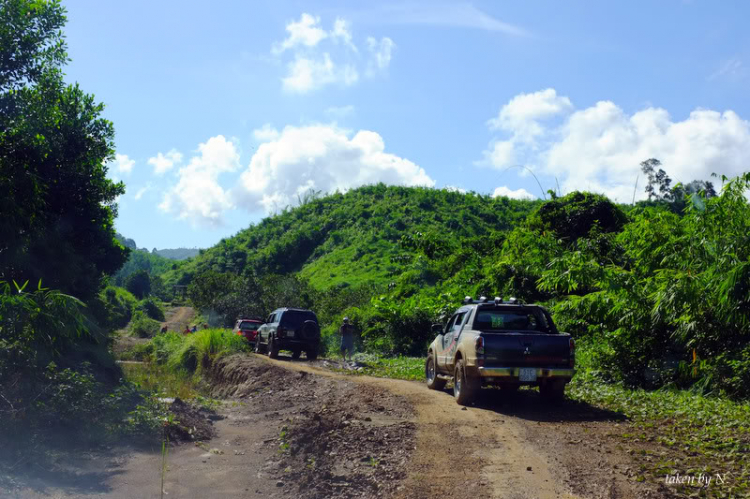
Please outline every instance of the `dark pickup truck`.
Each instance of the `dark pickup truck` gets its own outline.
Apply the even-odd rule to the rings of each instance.
[[[497,298],[491,301],[483,297],[476,301],[468,297],[462,306],[451,317],[446,325],[434,325],[433,329],[438,335],[429,347],[425,368],[427,386],[432,389],[442,389],[448,381],[453,381],[456,401],[463,406],[471,404],[482,385],[499,385],[502,389],[515,390],[521,385],[539,386],[542,395],[552,400],[561,400],[564,396],[565,385],[570,381],[574,373],[575,355],[575,342],[569,335],[558,331],[548,311],[541,306],[524,304],[512,298],[507,301]]]

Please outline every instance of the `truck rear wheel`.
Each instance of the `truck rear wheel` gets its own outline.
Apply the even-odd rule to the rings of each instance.
[[[458,404],[465,406],[469,405],[473,402],[480,387],[479,380],[468,376],[465,367],[464,359],[459,359],[456,363],[454,378],[454,396]]]
[[[566,383],[561,380],[556,380],[552,381],[547,381],[546,383],[540,384],[539,390],[542,397],[554,403],[558,403],[564,400],[564,392]]]
[[[425,366],[425,373],[427,385],[428,388],[434,390],[442,390],[446,384],[445,380],[437,378],[437,371],[435,362],[433,354],[429,354],[426,361]]]

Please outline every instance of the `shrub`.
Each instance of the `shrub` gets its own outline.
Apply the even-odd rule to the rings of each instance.
[[[151,296],[140,301],[136,308],[146,314],[150,318],[159,321],[164,321],[165,319],[164,313],[160,307],[157,303]]]
[[[156,335],[160,331],[161,325],[158,321],[152,319],[146,316],[142,311],[139,310],[134,313],[130,328],[130,333],[131,335],[143,338],[150,338]]]

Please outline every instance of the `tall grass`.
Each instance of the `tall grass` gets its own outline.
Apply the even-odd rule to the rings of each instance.
[[[224,329],[205,329],[185,336],[175,332],[159,333],[150,341],[152,347],[149,360],[164,365],[169,369],[175,371],[183,371],[187,373],[199,373],[206,369],[221,356],[249,351],[249,345],[244,338]]]

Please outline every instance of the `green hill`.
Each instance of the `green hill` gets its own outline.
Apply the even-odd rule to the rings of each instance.
[[[387,285],[408,268],[420,245],[431,239],[436,247],[450,247],[473,239],[492,238],[514,227],[528,215],[540,202],[515,200],[425,188],[387,186],[379,184],[314,199],[308,199],[304,204],[267,218],[210,248],[165,274],[165,283],[188,284],[195,275],[208,270],[238,274],[253,272],[258,275],[278,274],[285,275],[294,274],[306,280],[316,290],[363,285]]]

